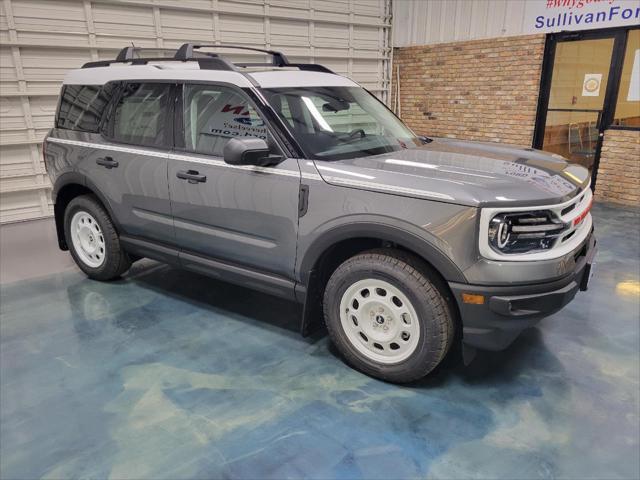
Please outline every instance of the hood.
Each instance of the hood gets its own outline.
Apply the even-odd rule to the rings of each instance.
[[[565,202],[588,186],[590,179],[589,171],[582,166],[570,163],[561,156],[532,149],[489,143],[472,142],[448,139],[436,139],[422,147],[373,156],[329,162],[316,162],[319,173],[327,183],[407,196],[424,198],[477,207],[549,205]]]

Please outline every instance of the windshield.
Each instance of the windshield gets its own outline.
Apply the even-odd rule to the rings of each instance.
[[[289,87],[262,90],[268,101],[287,125],[307,155],[314,159],[335,160],[354,158],[385,153],[418,146],[423,143],[408,128],[371,94],[359,87]]]

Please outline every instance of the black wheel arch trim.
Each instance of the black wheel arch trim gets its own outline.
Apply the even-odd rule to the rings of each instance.
[[[317,262],[328,249],[342,241],[359,238],[370,238],[393,243],[414,253],[429,263],[443,276],[446,281],[453,282],[467,283],[465,276],[458,266],[444,253],[426,238],[430,234],[425,230],[421,230],[422,236],[416,230],[420,228],[409,225],[395,226],[375,220],[352,219],[345,223],[331,227],[322,233],[306,250],[302,259],[299,263],[299,276],[302,284],[308,285],[308,280]]]
[[[86,186],[86,176],[74,171],[71,171],[60,174],[53,185],[52,194],[51,194],[53,203],[55,204],[59,193],[62,189],[68,185],[73,184],[78,184],[82,186]]]
[[[54,206],[54,217],[59,247],[63,250],[68,250],[64,230],[64,212],[58,206],[57,198],[60,192],[66,187],[70,185],[79,185],[91,191],[99,200],[105,208],[117,230],[121,232],[121,227],[107,199],[92,181],[87,178],[87,176],[75,171],[62,173],[57,179],[53,186],[51,195]]]

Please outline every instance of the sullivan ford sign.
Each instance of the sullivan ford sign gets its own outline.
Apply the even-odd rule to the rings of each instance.
[[[525,31],[530,32],[555,32],[567,30],[584,30],[610,27],[640,25],[640,2],[636,0],[528,0],[526,4],[525,19]]]

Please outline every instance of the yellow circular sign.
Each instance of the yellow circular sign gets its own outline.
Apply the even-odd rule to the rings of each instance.
[[[598,80],[594,78],[589,78],[591,79],[586,80],[584,84],[584,89],[588,92],[592,93],[598,91],[600,84],[599,80]]]

